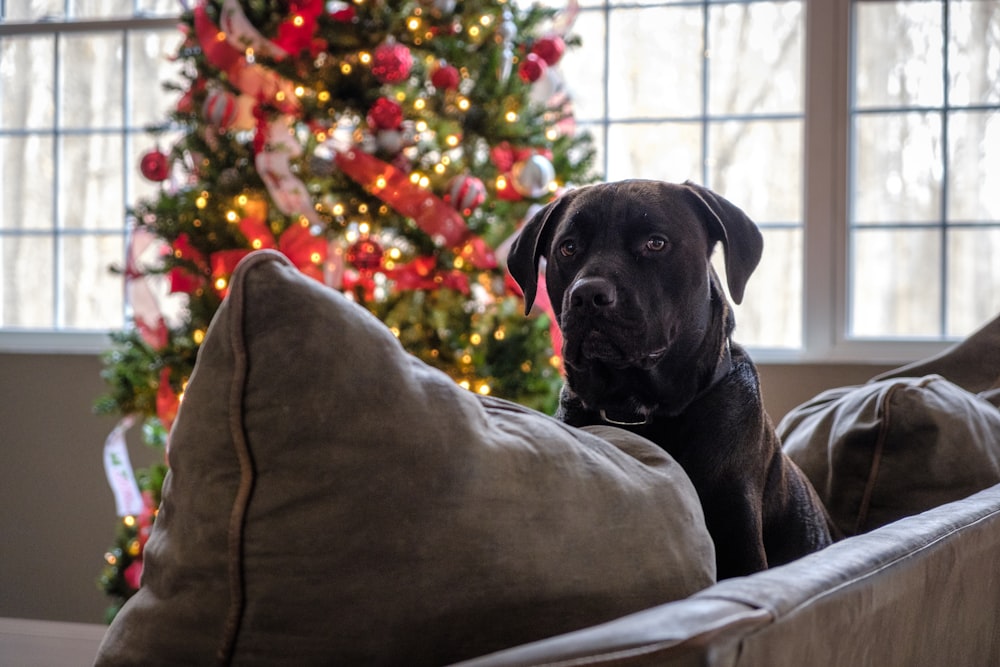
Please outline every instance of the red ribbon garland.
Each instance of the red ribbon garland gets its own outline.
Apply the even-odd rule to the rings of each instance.
[[[366,191],[380,199],[402,215],[413,219],[421,230],[429,234],[438,245],[459,249],[459,254],[478,269],[492,269],[497,267],[496,255],[483,240],[471,233],[461,215],[447,203],[421,187],[411,182],[408,175],[396,167],[360,150],[350,149],[336,154],[336,164],[345,174],[363,187]]]

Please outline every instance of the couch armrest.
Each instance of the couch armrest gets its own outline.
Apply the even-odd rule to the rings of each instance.
[[[974,495],[846,540],[788,564],[747,577],[725,580],[690,597],[586,629],[460,663],[464,667],[507,667],[533,665],[641,666],[720,665],[746,667],[894,665],[1000,664],[1000,582],[995,563],[1000,549],[1000,489],[998,485]]]

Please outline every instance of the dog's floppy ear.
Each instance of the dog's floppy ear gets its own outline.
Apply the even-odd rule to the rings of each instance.
[[[731,297],[736,304],[741,303],[747,281],[761,259],[763,248],[763,237],[757,225],[739,208],[721,196],[687,180],[684,185],[706,214],[705,219],[711,240],[722,242],[724,252],[727,283]]]
[[[559,220],[558,212],[564,207],[568,195],[564,195],[548,204],[528,220],[522,227],[514,241],[507,258],[508,271],[523,291],[525,307],[525,315],[529,313],[536,297],[538,282],[538,268],[540,259],[548,254],[553,232]]]

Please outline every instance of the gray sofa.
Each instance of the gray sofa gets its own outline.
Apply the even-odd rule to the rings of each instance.
[[[461,663],[465,667],[510,667],[523,665],[710,666],[771,667],[837,666],[848,667],[983,666],[1000,664],[1000,489],[998,485],[974,495],[856,536],[792,563],[747,577],[722,581],[683,600],[669,603],[597,626]]]
[[[231,280],[231,291],[207,334],[170,441],[171,469],[153,534],[146,548],[143,585],[110,626],[97,656],[97,665],[445,665],[650,665],[884,666],[1000,664],[1000,439],[1000,318],[942,356],[854,386],[829,391],[793,411],[777,427],[788,451],[812,481],[846,539],[804,559],[748,577],[714,583],[714,553],[693,488],[677,464],[652,443],[612,427],[577,430],[515,405],[461,391],[451,379],[408,356],[381,323],[339,295],[304,277],[279,254],[263,251],[244,260]]]

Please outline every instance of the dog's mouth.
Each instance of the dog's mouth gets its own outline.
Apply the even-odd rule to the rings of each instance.
[[[659,347],[652,350],[636,349],[633,345],[623,344],[618,340],[598,330],[590,330],[581,336],[565,335],[564,360],[569,366],[582,369],[596,361],[615,369],[637,368],[647,370],[653,368],[667,353],[667,347]]]

